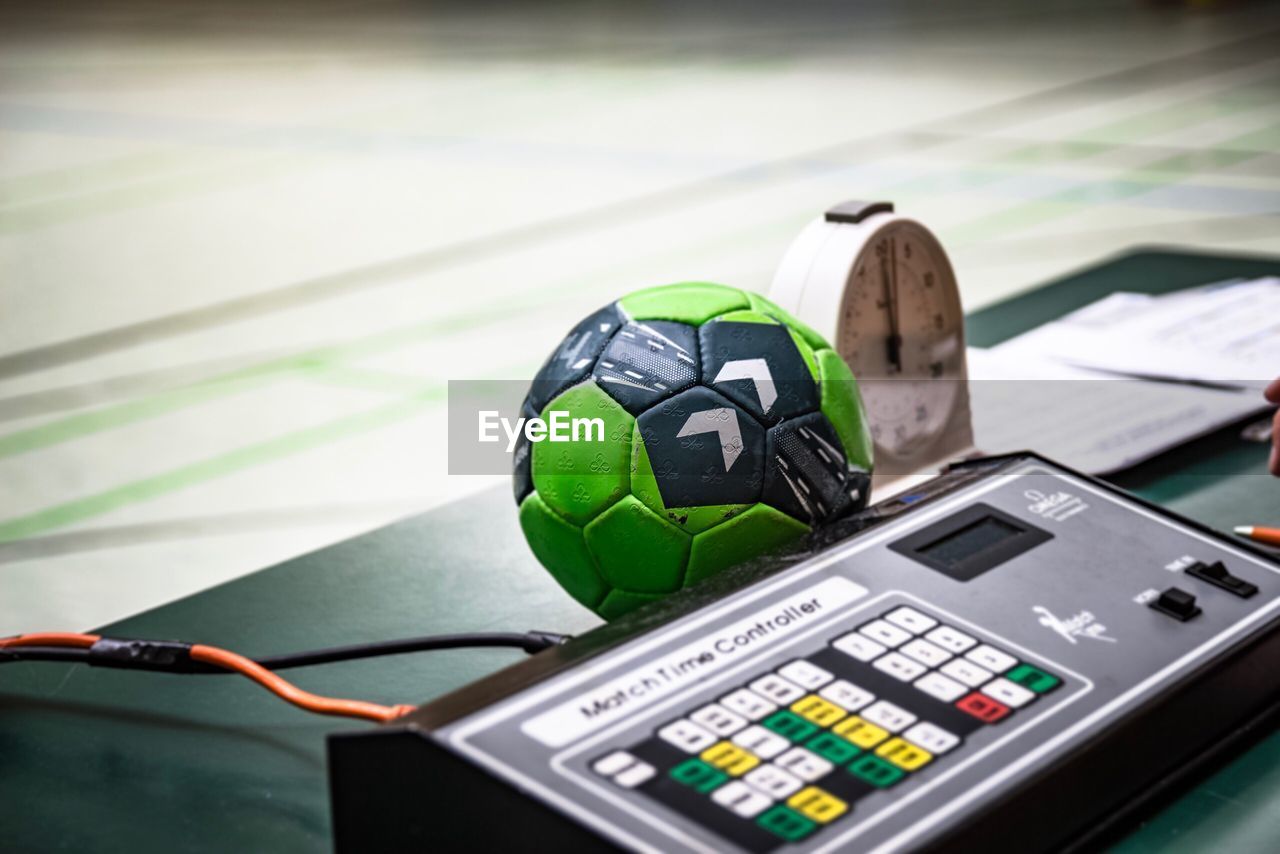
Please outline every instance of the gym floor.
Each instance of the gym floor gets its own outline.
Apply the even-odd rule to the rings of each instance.
[[[448,379],[525,378],[577,317],[637,286],[700,278],[764,291],[789,240],[826,205],[847,198],[886,198],[934,228],[950,251],[970,310],[1136,244],[1171,244],[1254,253],[1280,252],[1280,11],[1275,4],[1096,0],[748,4],[728,12],[682,3],[493,4],[136,2],[0,5],[0,632],[89,628],[206,588],[503,480],[447,475],[444,429]]]

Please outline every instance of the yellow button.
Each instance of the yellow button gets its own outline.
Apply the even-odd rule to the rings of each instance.
[[[828,823],[839,817],[848,811],[848,806],[845,802],[816,786],[810,786],[801,790],[788,799],[787,805],[809,818],[823,824]]]
[[[740,776],[758,765],[760,760],[756,755],[727,741],[722,741],[705,750],[700,756],[702,760],[713,766],[722,770],[732,776]]]
[[[791,711],[821,726],[830,726],[845,717],[848,713],[838,706],[816,695],[809,695],[791,704]]]
[[[890,735],[887,731],[856,716],[852,716],[836,725],[833,731],[864,750],[873,747],[886,739]]]
[[[932,760],[932,754],[901,738],[894,738],[879,747],[876,751],[877,755],[888,760],[904,770],[911,771],[918,769]]]

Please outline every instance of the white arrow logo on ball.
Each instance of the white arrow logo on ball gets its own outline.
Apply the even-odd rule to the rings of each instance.
[[[709,432],[716,432],[720,443],[726,473],[743,451],[744,445],[737,414],[732,408],[723,407],[691,414],[676,436],[679,438]]]
[[[722,366],[712,383],[748,379],[753,380],[763,413],[767,414],[778,397],[774,382],[766,361],[761,358],[728,361]]]

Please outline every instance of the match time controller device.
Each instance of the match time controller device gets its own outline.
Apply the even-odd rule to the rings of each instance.
[[[747,567],[620,620],[457,692],[377,730],[331,737],[330,758],[336,836],[339,850],[426,850],[456,847],[585,850],[613,847],[652,851],[890,851],[938,848],[1039,850],[1074,845],[1249,730],[1278,699],[1280,566],[1261,554],[1085,476],[1029,454],[957,466],[923,489],[865,512],[800,553]]]

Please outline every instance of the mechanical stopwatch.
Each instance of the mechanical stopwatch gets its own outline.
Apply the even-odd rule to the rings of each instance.
[[[968,396],[962,308],[955,274],[941,243],[922,223],[895,213],[892,203],[849,201],[833,207],[807,226],[789,247],[771,285],[770,298],[828,337],[857,378],[875,446],[877,479],[880,483],[923,471],[973,450],[973,439]]]

